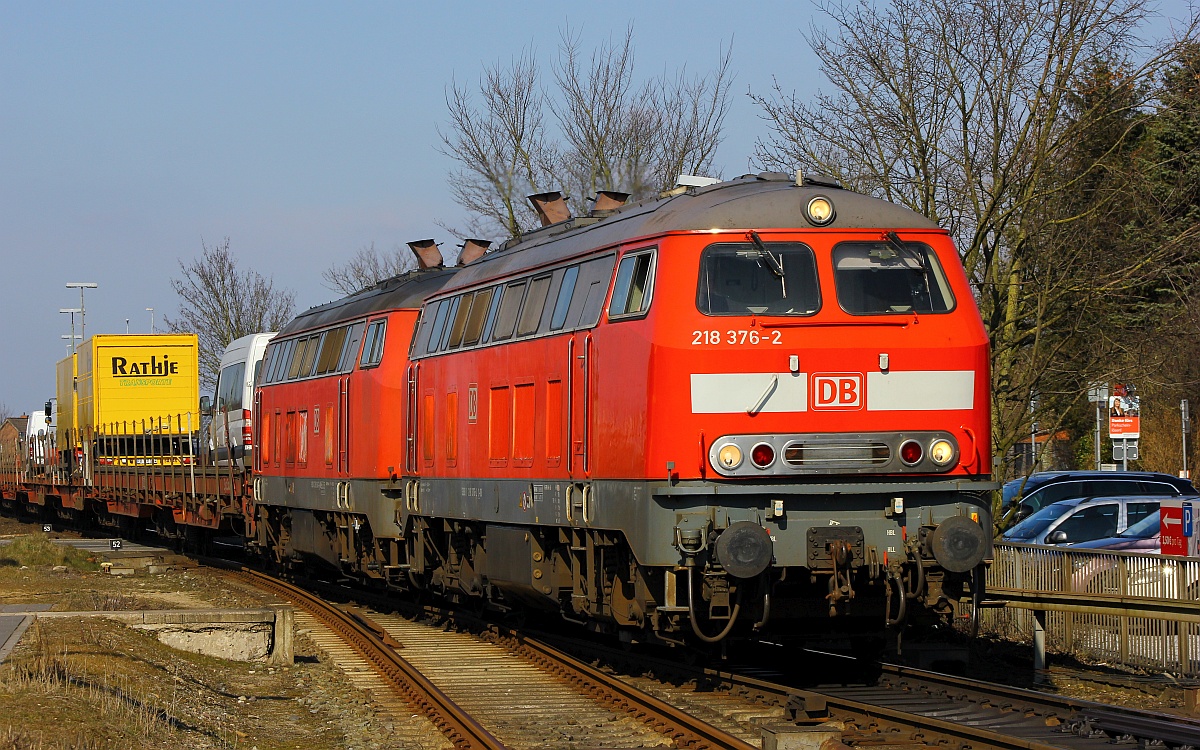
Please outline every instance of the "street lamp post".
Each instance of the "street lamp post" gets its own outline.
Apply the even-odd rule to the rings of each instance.
[[[148,307],[144,309],[150,313],[150,334],[155,334],[154,309],[153,307]]]
[[[80,291],[80,298],[81,302],[79,310],[81,319],[80,324],[80,340],[86,340],[85,322],[84,289],[90,288],[94,289],[98,287],[98,283],[88,282],[72,282],[65,284],[66,288],[78,288]]]
[[[71,333],[70,337],[71,343],[71,351],[74,352],[75,348],[74,342],[76,338],[75,332],[74,317],[75,313],[81,313],[81,308],[62,308],[58,311],[62,314],[69,314],[71,321]],[[68,338],[64,334],[63,338]]]
[[[70,343],[68,345],[68,353],[74,353],[75,344],[75,340],[80,338],[80,336],[73,334],[68,335],[64,334],[59,338],[66,339],[70,339]]]

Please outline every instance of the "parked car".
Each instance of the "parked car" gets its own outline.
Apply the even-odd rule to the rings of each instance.
[[[1073,549],[1100,549],[1114,551],[1131,552],[1160,553],[1161,512],[1148,515],[1117,534],[1073,545]]]
[[[1087,497],[1136,495],[1149,496],[1175,496],[1196,494],[1196,490],[1189,480],[1163,473],[1151,472],[1062,471],[1034,473],[1026,479],[1017,479],[1004,484],[1002,491],[1002,502],[998,525],[1002,528],[1019,522],[1052,503],[1071,498]]]
[[[1066,499],[1048,504],[1002,534],[1002,541],[1025,544],[1070,545],[1112,536],[1152,515],[1157,517],[1162,496],[1103,496]]]

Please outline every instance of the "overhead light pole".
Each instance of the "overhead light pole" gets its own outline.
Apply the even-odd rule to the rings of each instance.
[[[70,343],[68,345],[68,353],[74,353],[75,347],[75,340],[81,338],[77,335],[73,334],[64,334],[59,338],[66,339],[70,339]]]
[[[94,289],[98,287],[98,283],[88,282],[72,282],[65,284],[66,288],[78,288],[80,292],[80,306],[79,310],[81,319],[80,324],[80,340],[86,340],[85,322],[84,289],[90,288]]]
[[[60,314],[69,314],[71,321],[71,333],[70,337],[71,343],[71,351],[74,352],[75,348],[74,342],[76,338],[75,332],[74,315],[82,312],[81,308],[61,308],[59,311]],[[64,334],[63,338],[68,338]]]
[[[152,307],[148,307],[144,309],[150,313],[150,333],[153,334],[157,331],[155,331],[154,308]]]

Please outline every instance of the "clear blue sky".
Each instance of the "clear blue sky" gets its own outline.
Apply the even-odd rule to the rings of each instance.
[[[462,215],[446,188],[452,163],[438,151],[437,125],[447,120],[443,93],[452,80],[475,82],[486,64],[507,61],[531,45],[547,71],[564,23],[581,32],[586,50],[634,25],[638,74],[644,78],[685,65],[694,73],[710,70],[724,44],[733,43],[734,95],[716,168],[726,178],[745,172],[755,139],[767,131],[746,91],[767,92],[775,75],[786,89],[809,95],[820,85],[816,63],[801,36],[813,16],[812,5],[798,0],[579,3],[49,2],[0,0],[0,314],[0,401],[16,414],[39,405],[54,392],[54,363],[67,352],[68,317],[57,310],[79,305],[78,291],[63,288],[68,281],[97,282],[86,298],[88,333],[113,333],[149,330],[151,306],[158,321],[178,307],[168,281],[202,246],[227,238],[245,265],[294,290],[300,310],[336,296],[321,285],[320,272],[373,242],[383,249],[424,237],[453,240],[435,221],[458,223]]]

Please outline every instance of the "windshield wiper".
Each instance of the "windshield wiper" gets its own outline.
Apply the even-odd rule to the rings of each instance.
[[[894,231],[889,231],[884,233],[884,238],[892,248],[900,254],[913,260],[917,263],[919,269],[911,269],[926,272],[926,260],[923,254],[903,243]]]
[[[772,273],[782,280],[785,276],[783,268],[780,262],[765,246],[758,234],[753,231],[749,231],[748,237],[760,253],[760,257]]]

